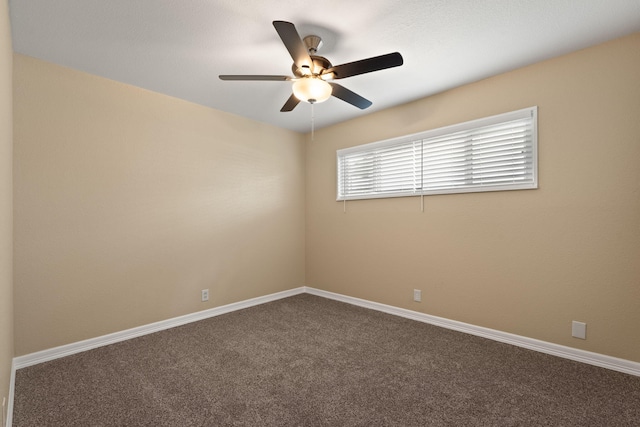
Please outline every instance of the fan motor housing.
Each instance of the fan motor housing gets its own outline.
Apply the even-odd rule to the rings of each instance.
[[[330,61],[324,57],[314,55],[310,55],[313,62],[313,70],[310,72],[315,75],[319,75],[324,70],[328,69],[332,67],[332,65]],[[292,70],[293,74],[297,77],[303,77],[305,74],[297,67],[295,63],[292,66]]]

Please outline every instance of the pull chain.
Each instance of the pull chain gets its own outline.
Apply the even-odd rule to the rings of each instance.
[[[311,103],[311,140],[314,141],[314,123],[315,119],[314,112],[314,103]]]

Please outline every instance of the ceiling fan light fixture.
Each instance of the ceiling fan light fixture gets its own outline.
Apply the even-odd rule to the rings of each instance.
[[[333,66],[327,58],[316,55],[322,41],[319,36],[311,35],[302,39],[295,27],[291,22],[277,20],[273,21],[273,25],[293,61],[291,68],[293,77],[279,75],[219,75],[220,80],[275,81],[283,81],[292,82],[292,92],[280,111],[285,112],[291,111],[302,101],[312,104],[326,101],[329,97],[333,96],[362,110],[371,106],[372,102],[353,92],[339,84],[328,81],[346,78],[403,65],[403,59],[400,53],[396,52]]]
[[[314,103],[320,103],[325,101],[332,95],[332,88],[330,84],[320,78],[314,77],[305,77],[297,80],[293,83],[293,95],[301,101],[313,104]]]

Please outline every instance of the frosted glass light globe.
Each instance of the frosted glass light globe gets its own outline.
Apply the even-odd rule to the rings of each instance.
[[[301,101],[313,104],[314,103],[320,103],[325,101],[332,95],[332,88],[330,84],[320,78],[314,77],[304,77],[297,80],[293,83],[293,95]]]

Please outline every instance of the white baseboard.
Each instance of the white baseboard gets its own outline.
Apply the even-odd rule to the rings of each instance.
[[[437,326],[470,334],[548,354],[636,376],[640,376],[640,363],[556,344],[474,325],[383,304],[330,292],[312,288],[306,286],[303,290],[307,293],[351,304],[430,324]]]
[[[250,299],[169,319],[114,333],[65,345],[13,358],[14,370],[49,361],[96,348],[138,337],[209,318],[258,305],[303,293],[304,287],[293,289]]]
[[[13,359],[12,376],[19,369],[70,355],[186,324],[299,294],[306,293],[351,304],[434,325],[553,355],[633,375],[640,376],[640,363],[534,339],[483,327],[392,306],[308,287],[301,287],[222,306],[110,334],[17,357]],[[13,401],[10,396],[9,405]]]

